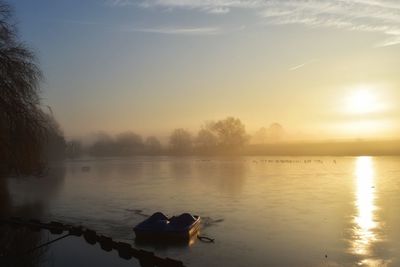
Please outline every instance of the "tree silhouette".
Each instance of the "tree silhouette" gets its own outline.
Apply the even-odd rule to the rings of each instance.
[[[146,153],[151,155],[155,155],[162,152],[162,147],[161,143],[157,138],[153,136],[148,136],[150,137],[147,137],[144,143]]]
[[[107,156],[114,156],[116,153],[115,143],[112,137],[106,133],[102,132],[98,132],[95,137],[95,141],[88,149],[89,154],[93,156],[98,156],[102,157]]]
[[[210,130],[207,126],[201,129],[200,129],[196,137],[195,142],[197,148],[202,152],[210,152],[215,149],[218,143],[218,141],[217,137],[211,129]]]
[[[237,149],[243,147],[247,143],[248,139],[245,128],[244,124],[237,118],[231,117],[225,118],[227,119],[217,121],[216,123],[211,126],[211,128],[217,135],[218,140],[218,144],[221,148],[226,149]]]
[[[281,141],[284,136],[285,132],[284,129],[281,124],[277,123],[273,123],[267,128],[263,127],[258,130],[252,137],[252,141],[254,144],[258,144],[273,143]]]
[[[41,73],[36,63],[34,55],[23,43],[18,40],[17,31],[12,20],[13,16],[9,5],[0,0],[0,113],[0,161],[3,165],[0,168],[3,171],[13,171],[19,173],[29,173],[36,170],[41,166],[42,160],[42,149],[46,134],[46,124],[48,120],[45,113],[41,110],[39,94],[39,83],[41,79]]]
[[[66,142],[66,156],[69,158],[76,158],[82,156],[83,152],[83,147],[82,142],[78,139],[73,139]]]
[[[174,130],[170,136],[169,141],[170,146],[172,151],[179,154],[184,153],[191,151],[192,147],[192,137],[190,133],[184,129],[180,128]]]
[[[142,137],[139,135],[135,133],[131,132],[125,132],[117,135],[115,139],[115,144],[116,148],[115,148],[118,155],[123,156],[130,156],[139,154],[143,152],[143,146],[144,148]]]
[[[272,123],[269,127],[267,132],[268,134],[268,139],[272,141],[272,142],[276,142],[281,140],[284,134],[284,130],[280,123]]]
[[[268,133],[266,128],[265,127],[261,127],[252,137],[252,142],[256,144],[265,144],[268,139]]]

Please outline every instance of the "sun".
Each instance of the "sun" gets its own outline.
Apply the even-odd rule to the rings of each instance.
[[[358,87],[353,89],[351,93],[349,95],[347,99],[347,110],[349,113],[358,114],[364,114],[371,113],[378,110],[379,108],[379,103],[377,99],[376,95],[374,95],[372,88],[368,86],[360,86]]]

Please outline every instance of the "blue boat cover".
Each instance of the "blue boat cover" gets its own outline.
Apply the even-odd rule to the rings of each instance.
[[[152,232],[156,233],[167,232],[175,232],[188,231],[196,221],[197,219],[188,213],[184,213],[178,216],[175,216],[169,219],[164,214],[160,212],[156,212],[147,219],[137,225],[134,229],[136,231]]]

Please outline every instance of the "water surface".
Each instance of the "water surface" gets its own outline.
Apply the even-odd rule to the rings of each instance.
[[[81,224],[138,247],[153,251],[159,256],[179,259],[190,266],[400,266],[400,181],[400,158],[396,157],[291,157],[239,157],[235,158],[209,157],[139,157],[131,159],[95,159],[75,160],[52,166],[48,176],[43,178],[8,178],[7,185],[10,201],[14,207],[30,204],[32,216],[48,220],[57,220],[68,223]],[[197,241],[189,246],[145,245],[135,244],[132,227],[157,210],[172,215],[189,212],[203,217],[202,234],[213,238],[217,241],[213,245]],[[69,258],[86,248],[78,249],[67,240],[51,247],[47,256],[53,264],[65,262],[66,254]],[[85,257],[85,263],[92,261],[98,265],[104,262],[104,255],[91,252]]]

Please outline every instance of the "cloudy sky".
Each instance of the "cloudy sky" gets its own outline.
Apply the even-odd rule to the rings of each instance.
[[[325,139],[340,138],[393,138],[400,136],[400,111],[396,104],[400,98],[400,2],[395,0],[179,0],[87,0],[83,1],[13,0],[21,36],[37,53],[46,79],[43,85],[43,102],[51,107],[68,137],[102,130],[113,132],[131,130],[144,134],[164,135],[177,126],[195,131],[204,121],[233,116],[241,118],[250,132],[279,121],[291,136],[298,139],[311,138]]]

